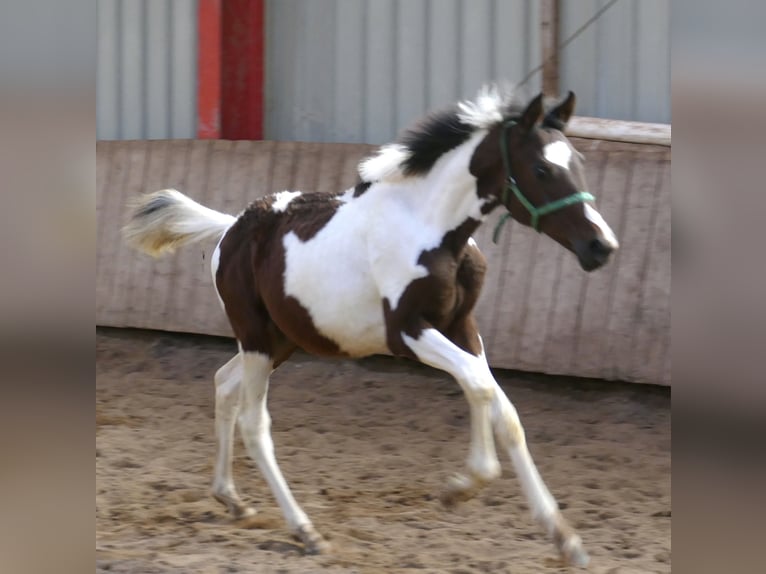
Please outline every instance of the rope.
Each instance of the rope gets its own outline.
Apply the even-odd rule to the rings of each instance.
[[[590,26],[597,20],[610,8],[619,0],[611,0],[601,8],[589,19],[557,47],[557,53],[559,53],[586,30]],[[537,67],[530,71],[516,87],[520,87],[527,83],[536,73],[541,71],[543,68],[553,57],[553,55],[545,60]]]

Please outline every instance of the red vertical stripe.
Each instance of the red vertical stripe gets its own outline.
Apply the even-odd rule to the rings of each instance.
[[[263,139],[264,96],[263,92],[264,78],[264,0],[225,0],[223,4],[222,29],[221,137],[228,139]]]
[[[222,58],[221,41],[222,21],[221,0],[199,0],[198,7],[198,67],[197,108],[197,137],[201,139],[216,139],[221,137],[221,68]]]

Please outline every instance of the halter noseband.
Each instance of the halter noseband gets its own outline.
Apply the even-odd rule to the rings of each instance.
[[[568,196],[545,204],[536,208],[523,194],[512,175],[511,170],[505,135],[506,129],[511,127],[517,123],[512,120],[505,123],[501,132],[500,139],[501,153],[507,178],[506,186],[503,190],[502,203],[507,206],[508,200],[508,190],[510,190],[531,215],[531,227],[539,232],[539,219],[543,216],[574,204],[595,200],[594,196],[586,191],[581,191]],[[502,215],[495,228],[493,235],[493,242],[497,243],[500,231],[503,225],[511,215],[509,211]]]

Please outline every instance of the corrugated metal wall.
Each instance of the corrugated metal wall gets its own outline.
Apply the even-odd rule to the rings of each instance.
[[[145,139],[190,138],[195,137],[196,123],[197,0],[98,0],[97,135],[98,139]]]
[[[563,51],[560,61],[560,85],[562,90],[573,89],[578,97],[578,115],[649,122],[671,123],[670,56],[670,3],[666,0],[619,0]],[[560,35],[562,41],[567,38],[603,6],[608,0],[579,0],[575,2],[560,1],[561,9]]]
[[[480,84],[492,80],[518,81],[540,63],[539,4],[533,0],[267,0],[266,137],[270,139],[339,142],[385,143],[392,140],[400,130],[431,109],[474,95]],[[98,103],[97,122],[99,139],[193,138],[196,127],[196,0],[98,0]],[[671,122],[669,36],[669,3],[665,0],[620,0],[563,52],[561,59],[561,90],[574,89],[579,98],[578,115],[667,123]],[[595,13],[607,0],[561,2],[561,37],[562,41]],[[529,94],[540,89],[539,73],[527,85]]]
[[[317,141],[383,143],[392,140],[400,130],[427,111],[475,94],[478,86],[493,78],[521,78],[540,61],[539,14],[536,1],[527,0],[335,0],[267,0],[266,137],[270,139]],[[540,87],[536,77],[531,84],[532,90]]]
[[[541,62],[538,1],[522,0],[267,0],[266,138],[274,139],[315,141],[385,143],[392,140],[400,130],[431,109],[474,95],[480,84],[494,80],[519,81]],[[578,96],[578,115],[670,123],[669,7],[667,0],[620,0],[567,48],[561,59],[561,90],[574,89]],[[607,0],[585,0],[561,3],[561,37],[562,42],[604,5]],[[540,73],[525,87],[530,94],[540,89]]]

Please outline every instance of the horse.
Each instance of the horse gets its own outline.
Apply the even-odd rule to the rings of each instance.
[[[335,194],[286,190],[256,199],[236,217],[204,207],[176,190],[169,189],[138,196],[123,231],[128,244],[157,258],[193,241],[218,240],[210,262],[215,289],[238,343],[238,353],[215,373],[215,428],[217,447],[212,494],[236,518],[254,514],[237,493],[232,474],[233,434],[237,424],[247,450],[267,481],[290,530],[307,554],[328,552],[330,547],[292,495],[275,457],[267,399],[270,374],[298,348],[317,356],[357,358],[378,354],[409,358],[446,372],[456,380],[467,400],[470,414],[470,444],[465,470],[452,476],[441,499],[447,505],[468,499],[501,474],[496,445],[510,457],[535,519],[550,536],[563,560],[582,567],[590,560],[579,536],[567,523],[532,460],[517,411],[492,375],[473,313],[488,265],[471,234],[501,205],[514,220],[552,238],[576,256],[582,269],[590,272],[604,265],[619,245],[614,233],[592,205],[594,198],[587,190],[582,157],[562,132],[576,107],[573,91],[551,104],[539,94],[526,104],[516,93],[494,87],[483,87],[476,97],[430,114],[358,164],[359,183]]]

